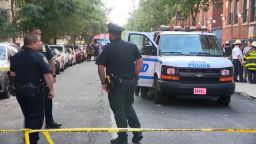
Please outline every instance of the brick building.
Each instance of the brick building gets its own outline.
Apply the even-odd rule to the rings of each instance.
[[[205,26],[212,32],[215,33],[215,34],[220,42],[222,41],[222,19],[221,15],[223,12],[223,6],[222,1],[224,0],[216,0],[218,1],[214,3],[210,0],[209,1],[209,7],[199,6],[199,11],[196,18],[196,25]],[[191,15],[188,19],[183,22],[185,26],[186,25],[192,25],[192,18]]]
[[[238,38],[241,39],[255,38],[256,36],[256,0],[223,0],[223,7],[222,22],[222,26],[223,32],[222,30],[223,35],[222,36],[222,43],[226,42],[225,41],[233,39],[233,40]]]

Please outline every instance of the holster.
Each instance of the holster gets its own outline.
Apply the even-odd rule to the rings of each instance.
[[[112,74],[108,75],[107,75],[105,80],[107,84],[108,88],[110,91],[114,89],[113,88],[117,87],[120,83],[120,80],[117,78]]]
[[[40,82],[40,83],[37,88],[37,95],[41,97],[45,96],[44,95],[45,89],[46,91],[46,86],[45,82]]]

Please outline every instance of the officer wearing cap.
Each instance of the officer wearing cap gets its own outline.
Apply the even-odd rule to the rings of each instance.
[[[45,127],[48,128],[59,128],[63,125],[62,124],[56,123],[53,118],[52,110],[53,106],[52,99],[50,99],[47,97],[49,90],[46,86],[44,93],[45,101]],[[56,73],[55,62],[53,58],[54,57],[48,45],[42,45],[42,51],[41,49],[42,54],[46,57],[51,67],[53,78],[54,84],[56,81]],[[38,28],[32,28],[30,32],[31,33],[37,35],[41,37],[41,30]]]
[[[230,59],[232,51],[232,46],[231,48],[230,43],[231,42],[227,41],[226,40],[224,48],[224,52],[225,56],[229,58]]]
[[[109,23],[108,26],[109,36],[111,43],[106,46],[96,62],[98,66],[98,72],[102,85],[103,89],[108,92],[108,97],[111,108],[114,114],[116,123],[118,128],[127,128],[128,124],[132,128],[140,128],[141,125],[138,119],[135,111],[132,105],[134,101],[134,93],[137,82],[136,78],[139,74],[141,68],[142,62],[142,58],[136,45],[122,40],[121,37],[121,32],[125,29],[113,23]],[[119,132],[117,138],[111,140],[111,144],[128,144],[128,136],[126,132]],[[135,143],[139,142],[143,137],[142,132],[134,132],[133,135],[132,142]],[[112,75],[114,80],[114,85],[111,89],[107,86],[106,79],[106,75]],[[106,72],[104,71],[106,67]]]
[[[30,34],[24,37],[24,46],[22,50],[15,55],[13,57],[11,61],[10,71],[10,75],[15,81],[16,93],[16,97],[20,106],[22,111],[25,118],[25,128],[32,129],[41,129],[43,124],[44,116],[44,99],[45,99],[42,95],[43,89],[45,82],[49,89],[49,92],[47,96],[51,99],[54,97],[53,80],[50,67],[46,58],[39,52],[38,52],[41,48],[42,43],[39,36],[34,34]],[[31,133],[29,138],[31,144],[37,144],[39,137],[38,133]]]
[[[243,79],[243,54],[241,48],[241,40],[237,39],[239,40],[236,40],[234,44],[235,46],[232,51],[232,60],[234,67],[234,81],[237,82],[238,82],[237,77],[239,74],[239,81],[241,82],[245,82],[247,81]]]

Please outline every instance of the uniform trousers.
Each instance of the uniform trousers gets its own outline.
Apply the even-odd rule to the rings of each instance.
[[[117,127],[120,128],[127,128],[128,124],[131,128],[140,128],[141,126],[136,113],[132,105],[134,101],[134,94],[136,86],[136,82],[134,81],[135,82],[127,81],[129,82],[122,81],[124,82],[115,85],[114,87],[108,95],[110,106],[114,114],[115,119]],[[126,132],[119,132],[118,135],[119,138],[127,138],[127,136],[128,136]],[[135,136],[141,133],[142,132],[133,132],[133,133]]]
[[[52,104],[52,99],[48,98],[49,93],[49,89],[46,87],[43,95],[45,98],[45,115],[46,125],[49,125],[54,122],[52,112],[53,102]]]
[[[239,75],[239,80],[242,81],[243,79],[243,67],[239,60],[237,59],[233,59],[233,62],[232,60],[234,67],[234,80],[237,80],[237,76]]]
[[[24,127],[30,129],[41,129],[43,124],[44,116],[44,98],[38,95],[37,96],[37,92],[35,88],[27,87],[23,87],[25,88],[17,88],[16,95],[17,100],[20,105],[21,109],[25,119],[24,122]],[[30,142],[32,144],[37,144],[37,143],[39,139],[39,134],[37,133],[31,133],[29,134]]]

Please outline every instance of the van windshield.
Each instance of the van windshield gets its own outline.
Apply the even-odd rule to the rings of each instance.
[[[221,46],[217,40],[216,36],[210,35],[190,34],[165,34],[167,35],[162,35],[160,41],[160,54],[163,55],[175,55],[202,56],[223,56],[223,52]]]
[[[6,48],[4,46],[0,46],[0,60],[5,60],[6,58]]]

